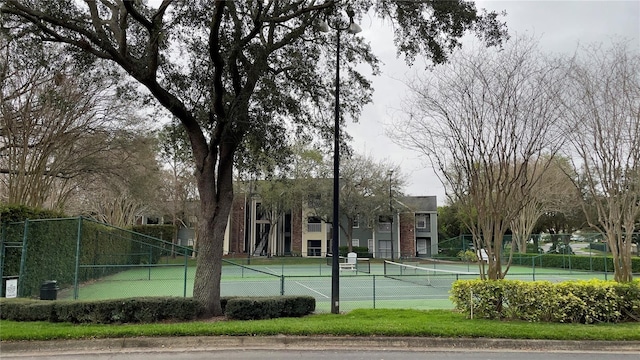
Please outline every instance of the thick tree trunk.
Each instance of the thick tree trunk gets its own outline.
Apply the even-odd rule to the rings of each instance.
[[[208,317],[223,315],[220,300],[220,285],[222,265],[222,258],[224,247],[224,237],[233,199],[232,176],[233,165],[232,160],[232,149],[221,150],[221,156],[218,168],[218,177],[215,176],[215,161],[205,160],[205,165],[197,175],[201,209],[200,209],[197,265],[194,284],[193,297],[201,302],[205,308],[203,316]]]
[[[614,270],[614,277],[615,281],[623,283],[626,282],[630,282],[633,280],[631,263],[631,242],[625,242],[623,235],[614,234],[608,237],[609,247],[612,254]],[[622,234],[621,228],[619,233]],[[632,237],[627,234],[628,238]]]

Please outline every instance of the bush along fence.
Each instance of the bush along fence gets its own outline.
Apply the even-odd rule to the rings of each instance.
[[[512,265],[530,266],[533,270],[535,275],[535,268],[553,268],[582,271],[597,272],[606,274],[614,270],[612,256],[580,255],[544,254],[514,254],[512,261]],[[632,260],[632,274],[640,273],[640,258],[635,256]]]
[[[627,283],[619,283],[594,279],[587,281],[576,281],[557,283],[546,281],[526,282],[515,280],[484,281],[480,280],[463,280],[455,282],[452,288],[451,297],[456,309],[466,314],[471,318],[519,320],[538,322],[581,323],[589,324],[603,322],[613,323],[635,321],[640,321],[640,280]]]
[[[517,252],[513,254],[511,265],[530,267],[535,281],[535,268],[551,268],[595,272],[607,274],[613,271],[613,258],[607,254],[608,246],[602,240],[602,234],[588,234],[583,237],[585,242],[589,242],[589,249],[596,251],[576,255],[571,249],[569,243],[570,235],[566,234],[547,236],[554,238],[554,243],[568,245],[563,247],[557,245],[555,249],[562,248],[564,251],[549,251],[545,253],[538,247],[541,235],[531,236],[536,241],[532,244],[528,244],[526,253]],[[447,239],[439,244],[440,254],[433,257],[442,260],[475,262],[478,258],[474,249],[471,235],[461,235],[455,238]],[[505,235],[505,241],[501,260],[505,265],[509,259],[509,254],[511,243],[511,235]],[[632,274],[640,273],[640,257],[632,257]],[[633,236],[635,241],[640,237],[640,233]]]
[[[77,298],[79,285],[84,282],[105,277],[126,270],[138,267],[166,266],[157,263],[159,259],[172,253],[185,258],[184,265],[176,264],[185,268],[185,293],[186,291],[186,266],[189,249],[173,245],[172,243],[144,234],[103,224],[90,219],[80,217],[69,218],[29,220],[2,224],[0,244],[0,274],[3,279],[0,297],[4,297],[6,280],[17,280],[17,297],[36,297],[43,283],[54,279],[60,287],[74,286],[74,299]],[[170,239],[174,230],[172,226],[154,225],[154,229],[148,232]]]
[[[107,324],[118,323],[150,323],[164,321],[187,321],[199,319],[204,313],[204,306],[193,298],[161,297],[141,297],[110,300],[82,301],[40,301],[28,299],[0,299],[0,319],[16,321],[44,321],[55,322]],[[221,297],[221,306],[228,319],[249,320],[284,317],[301,317],[313,313],[315,309],[315,298],[308,296],[282,296],[278,297],[255,297],[251,298],[237,297]]]

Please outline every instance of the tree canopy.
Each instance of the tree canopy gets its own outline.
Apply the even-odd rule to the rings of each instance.
[[[188,135],[193,152],[200,202],[198,262],[193,296],[205,305],[208,315],[220,314],[219,289],[223,238],[232,201],[234,164],[255,153],[277,154],[287,143],[288,135],[311,136],[318,133],[326,137],[331,133],[334,65],[331,61],[336,48],[335,33],[321,34],[315,25],[321,18],[334,26],[342,24],[345,7],[351,6],[358,21],[368,11],[395,24],[395,40],[399,53],[405,55],[410,62],[418,53],[441,64],[449,50],[459,45],[459,38],[468,31],[474,31],[489,44],[498,44],[505,35],[505,28],[495,13],[480,14],[471,1],[339,1],[335,0],[203,1],[166,0],[153,2],[113,0],[80,1],[72,0],[6,0],[0,8],[5,28],[13,34],[31,36],[40,41],[64,43],[75,58],[86,64],[99,64],[113,74],[126,73],[133,82],[129,88],[138,91],[142,85],[148,98],[180,120]],[[364,39],[349,36],[343,39],[341,67],[347,70],[340,89],[342,98],[341,115],[357,118],[363,104],[371,100],[370,81],[356,69],[357,64],[367,63],[377,72],[377,58]]]

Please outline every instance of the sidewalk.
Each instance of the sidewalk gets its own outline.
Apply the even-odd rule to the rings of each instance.
[[[210,349],[330,349],[369,350],[373,349],[420,350],[445,350],[450,349],[501,350],[560,351],[576,351],[587,352],[591,351],[640,352],[640,341],[623,342],[593,341],[522,340],[506,339],[471,338],[392,337],[341,337],[319,336],[198,336],[190,337],[150,337],[107,339],[49,341],[24,341],[12,342],[4,341],[0,343],[0,353],[19,355],[48,353],[63,354],[74,354],[137,351],[177,351],[193,349],[205,350]]]

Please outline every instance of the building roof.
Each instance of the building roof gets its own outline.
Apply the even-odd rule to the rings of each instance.
[[[403,206],[408,210],[414,212],[437,212],[437,196],[406,196],[405,197],[401,197],[396,201]]]

